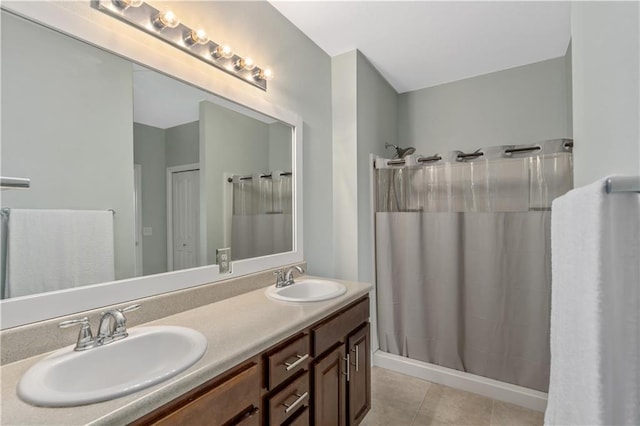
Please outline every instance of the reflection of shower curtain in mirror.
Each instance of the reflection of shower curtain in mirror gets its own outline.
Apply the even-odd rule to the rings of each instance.
[[[232,240],[232,259],[237,260],[290,251],[292,250],[292,209],[291,176],[276,171],[271,173],[271,178],[256,174],[250,178],[234,176],[233,181],[233,191]]]
[[[467,161],[445,160],[432,164],[377,169],[376,254],[379,331],[380,346],[383,351],[543,391],[547,391],[549,374],[550,268],[550,201],[572,188],[571,153],[560,147],[558,151],[539,155],[514,155],[509,159],[500,151]]]

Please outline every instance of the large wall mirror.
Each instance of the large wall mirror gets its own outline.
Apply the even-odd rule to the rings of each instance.
[[[1,191],[2,239],[1,250],[2,328],[241,275],[302,259],[296,215],[299,206],[301,130],[298,116],[263,105],[247,107],[7,11],[2,10],[2,118],[1,175],[31,179],[30,189]],[[230,248],[231,273],[219,269],[218,249]]]

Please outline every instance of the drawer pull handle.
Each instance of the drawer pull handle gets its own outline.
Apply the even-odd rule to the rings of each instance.
[[[355,371],[358,372],[359,370],[359,345],[356,345],[352,351],[355,352],[355,362],[354,367],[355,365]]]
[[[345,358],[342,359],[346,362],[346,372],[343,372],[344,375],[346,375],[346,379],[348,383],[350,380],[350,355],[351,354],[347,353]]]
[[[308,392],[305,392],[301,395],[297,393],[294,394],[297,398],[293,403],[289,404],[283,403],[282,405],[286,407],[285,409],[285,413],[289,413],[292,410],[306,398],[308,397]]]
[[[259,412],[259,408],[255,407],[252,407],[254,408],[247,412],[239,419],[237,424],[239,425],[250,419]]]
[[[286,367],[286,371],[289,371],[295,368],[304,361],[309,358],[309,354],[306,354],[302,356],[300,355],[295,355],[298,359],[292,363],[285,362],[282,364]]]

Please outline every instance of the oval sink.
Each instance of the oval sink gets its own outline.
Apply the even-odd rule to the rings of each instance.
[[[278,288],[274,286],[269,286],[265,292],[268,297],[279,300],[293,302],[310,302],[326,300],[340,296],[346,292],[346,287],[342,284],[334,281],[315,279],[302,279],[289,286]]]
[[[69,347],[57,351],[43,359],[33,366],[22,376],[17,389],[18,396],[26,402],[37,406],[54,407],[76,406],[104,401],[129,394],[164,381],[187,369],[202,357],[207,347],[207,340],[202,334],[189,328],[173,326],[155,326],[130,329],[128,337],[100,347],[78,352]]]

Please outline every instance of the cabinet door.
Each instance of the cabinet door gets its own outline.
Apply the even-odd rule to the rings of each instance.
[[[314,401],[313,410],[314,424],[318,426],[346,426],[346,367],[345,346],[342,344],[314,364],[313,370],[314,374]]]
[[[369,322],[349,336],[347,341],[348,345],[350,365],[349,366],[350,372],[348,386],[348,397],[349,425],[355,425],[359,424],[369,410],[371,405],[371,386],[370,345],[370,329]]]

